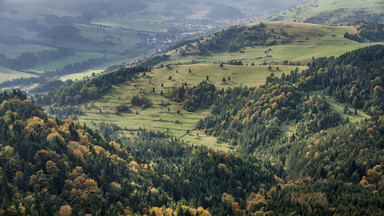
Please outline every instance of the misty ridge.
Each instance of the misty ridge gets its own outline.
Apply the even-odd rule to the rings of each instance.
[[[226,0],[222,1],[210,0],[133,0],[83,0],[79,1],[73,0],[64,1],[54,0],[2,0],[0,3],[3,10],[11,5],[24,4],[33,5],[39,7],[46,7],[61,10],[67,10],[79,12],[85,14],[96,16],[117,15],[123,16],[133,12],[139,12],[144,11],[153,4],[159,3],[159,2],[168,4],[167,8],[169,13],[173,13],[173,10],[178,10],[182,9],[182,12],[187,14],[193,12],[187,5],[198,5],[212,7],[209,17],[212,18],[222,17],[223,15],[216,16],[212,13],[226,13],[228,17],[240,17],[244,15],[241,11],[247,8],[252,8],[260,13],[266,10],[275,10],[275,11],[287,8],[300,3],[305,2],[305,0],[288,0],[284,1],[276,0]]]

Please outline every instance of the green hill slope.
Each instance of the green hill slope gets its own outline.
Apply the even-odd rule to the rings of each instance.
[[[124,73],[125,69],[94,79],[90,79],[75,84],[71,84],[45,96],[36,98],[37,103],[45,105],[49,114],[78,119],[94,128],[99,128],[100,124],[109,123],[117,126],[118,136],[132,136],[133,132],[143,128],[164,132],[170,135],[179,137],[192,144],[204,144],[225,151],[235,150],[227,144],[233,137],[218,140],[219,144],[215,138],[204,135],[203,131],[195,130],[196,123],[207,115],[211,106],[200,106],[196,112],[188,112],[183,110],[183,101],[172,101],[167,97],[174,89],[185,85],[191,88],[204,80],[215,85],[217,89],[223,89],[245,86],[252,88],[265,84],[265,79],[273,73],[277,77],[283,74],[287,75],[296,70],[299,74],[308,67],[295,65],[305,65],[317,58],[325,56],[337,56],[345,52],[370,45],[366,43],[360,43],[344,38],[345,31],[352,31],[352,27],[331,27],[309,24],[287,23],[275,23],[251,27],[234,27],[202,40],[192,42],[179,46],[165,55],[155,56],[142,60],[138,64],[154,67],[152,71],[140,70],[141,73]],[[342,116],[357,120],[365,116],[361,111],[357,110],[358,115],[344,115],[342,105],[332,102],[330,107]],[[152,102],[150,107],[132,106],[131,99],[137,95],[143,95]],[[283,126],[278,122],[278,127],[289,134],[294,131],[293,124]],[[230,52],[229,47],[231,43],[241,51]],[[121,113],[120,107],[130,108]],[[274,45],[266,45],[270,43],[277,43]],[[219,65],[223,62],[228,64]]]

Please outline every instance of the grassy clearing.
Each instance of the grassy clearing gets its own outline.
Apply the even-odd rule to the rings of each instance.
[[[296,127],[295,120],[292,120],[288,121],[282,122],[280,128],[281,132],[281,136],[284,137],[289,137],[293,135],[296,130]]]
[[[366,114],[361,110],[357,109],[357,114],[354,113],[355,110],[352,107],[351,109],[351,105],[347,103],[342,103],[335,101],[335,99],[330,97],[326,97],[327,102],[330,104],[331,108],[341,114],[341,115],[344,119],[349,118],[350,121],[353,122],[358,122],[366,118],[370,118],[370,116]],[[345,106],[349,107],[349,113],[344,113]]]
[[[16,58],[22,54],[24,52],[32,52],[36,53],[37,51],[50,50],[56,50],[56,49],[51,47],[34,44],[21,44],[14,46],[8,45],[1,43],[0,44],[0,50],[8,50],[5,52],[3,51],[2,53],[6,55],[7,57],[12,59]]]
[[[216,85],[217,88],[223,88],[239,86],[255,87],[264,84],[267,77],[273,73],[277,76],[279,76],[283,73],[289,74],[291,70],[295,70],[297,66],[286,66],[284,65],[274,66],[272,71],[268,71],[268,66],[244,66],[224,65],[223,69],[216,64],[197,64],[193,65],[172,65],[170,69],[166,68],[161,69],[157,68],[149,75],[153,77],[152,82],[153,87],[158,88],[163,82],[164,88],[169,88],[175,85],[179,86],[183,83],[187,82],[189,86],[195,85],[208,78],[210,82]],[[305,66],[301,66],[298,70],[302,70],[308,68]],[[227,81],[230,76],[230,81],[223,82],[222,79],[226,78]],[[280,67],[278,72],[275,67]],[[189,73],[189,69],[191,69],[191,73]],[[169,78],[171,76],[171,81]]]
[[[336,101],[333,97],[327,96],[326,95],[325,100],[330,104],[330,108],[340,114],[342,118],[346,119],[347,117],[352,122],[357,122],[363,119],[368,118],[372,118],[363,111],[359,109],[356,110],[356,114],[355,115],[355,110],[356,109],[352,108],[351,104],[347,103],[341,103]],[[310,97],[316,96],[320,96],[321,92],[322,91],[313,91],[309,92],[309,94]],[[344,114],[344,110],[347,105],[348,109],[349,112],[345,113]]]
[[[183,137],[181,139],[185,142],[192,145],[202,145],[219,151],[232,152],[236,152],[236,148],[232,147],[226,143],[222,142],[218,143],[217,139],[215,137],[206,135],[203,131],[197,130],[195,130],[187,134]]]
[[[47,70],[56,70],[56,68],[61,68],[66,65],[80,62],[85,61],[91,58],[101,58],[105,55],[103,53],[91,52],[76,52],[75,55],[64,58],[59,60],[48,62],[47,64],[43,65],[38,65],[34,67],[27,69],[27,71],[31,71],[39,73],[45,72],[43,71]],[[120,57],[119,55],[107,54],[105,56],[110,59],[114,59]]]
[[[32,74],[26,73],[25,73],[13,70],[0,66],[0,83],[5,81],[20,78],[26,78],[35,77],[37,76]]]
[[[100,67],[101,68],[96,67],[95,69],[90,69],[83,72],[71,74],[63,76],[60,77],[61,80],[64,81],[70,80],[75,81],[84,79],[86,77],[91,77],[94,75],[92,74],[99,75],[103,72],[104,72],[104,69]]]
[[[103,39],[106,35],[106,33],[104,29],[86,25],[82,24],[77,24],[76,27],[77,28],[80,30],[80,34],[81,36],[92,40],[96,42],[103,42]]]

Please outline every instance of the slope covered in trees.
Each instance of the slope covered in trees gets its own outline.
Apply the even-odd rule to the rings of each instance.
[[[372,42],[383,42],[384,40],[384,24],[373,22],[366,21],[362,21],[362,22],[355,23],[358,32],[357,34],[353,34],[345,33],[344,37],[359,42],[363,42],[367,40],[371,41]]]
[[[137,73],[144,72],[148,71],[148,68],[139,66],[138,67],[128,68],[123,68],[116,71],[112,73],[105,74],[94,79],[89,79],[69,84],[52,91],[47,95],[36,96],[36,100],[37,104],[42,105],[62,106],[71,105],[75,105],[85,101],[99,98],[102,94],[109,90],[112,86],[126,81],[134,77]]]
[[[226,211],[221,208],[222,193],[236,194],[236,203],[241,207],[246,205],[245,200],[249,193],[257,193],[260,187],[271,188],[275,177],[270,171],[273,167],[256,159],[245,160],[237,156],[224,153],[218,153],[211,150],[184,145],[175,139],[163,140],[151,138],[151,134],[144,131],[134,140],[127,140],[119,144],[79,123],[49,118],[21,93],[15,92],[0,94],[0,134],[1,196],[2,202],[0,209],[1,214],[10,215],[66,215],[71,212],[77,215],[83,215],[87,213],[104,215],[129,214],[133,213],[148,214],[157,207],[168,207],[170,211],[194,211],[187,207],[177,206],[178,203],[195,207],[209,208],[213,213],[224,215]],[[204,209],[200,208],[193,213],[204,212],[209,215]]]

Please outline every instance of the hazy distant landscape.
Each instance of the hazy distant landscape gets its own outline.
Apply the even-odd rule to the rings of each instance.
[[[14,72],[11,77],[35,77],[44,72],[61,71],[58,75],[82,72],[99,65],[106,66],[124,62],[128,62],[141,56],[155,54],[163,52],[173,45],[183,40],[200,37],[231,25],[246,23],[248,18],[270,11],[286,8],[298,2],[293,1],[289,3],[277,4],[262,2],[251,7],[247,1],[241,1],[235,4],[216,3],[208,1],[197,2],[181,1],[114,1],[83,1],[74,3],[70,1],[2,1],[1,5],[0,65]],[[69,70],[64,67],[76,65]],[[1,81],[8,80],[4,76]],[[83,64],[82,68],[77,66]]]

